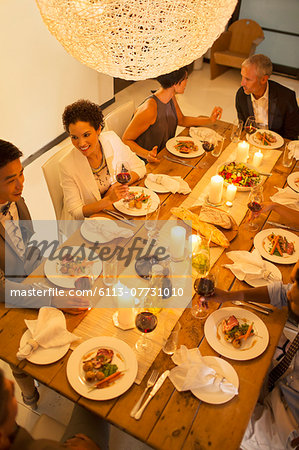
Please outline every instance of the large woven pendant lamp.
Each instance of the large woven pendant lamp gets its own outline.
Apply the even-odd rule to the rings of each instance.
[[[155,77],[161,74],[168,73],[190,63],[204,54],[223,31],[236,6],[237,0],[36,0],[45,24],[51,32],[70,54],[86,65],[100,72],[128,80],[141,80]]]

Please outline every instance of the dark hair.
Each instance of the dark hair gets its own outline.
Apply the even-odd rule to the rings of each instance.
[[[0,168],[4,167],[4,166],[13,161],[20,158],[23,154],[22,153],[16,146],[9,142],[0,139]]]
[[[299,288],[299,268],[298,268],[295,274],[295,281],[297,284]]]
[[[166,89],[169,88],[185,79],[188,73],[187,68],[188,67],[184,66],[179,69],[168,74],[165,74],[157,77],[156,80],[161,84],[162,88]]]
[[[101,126],[102,129],[104,126],[104,118],[103,113],[99,105],[93,103],[88,100],[81,99],[66,107],[63,113],[62,118],[63,124],[66,131],[69,132],[69,125],[74,124],[79,121],[85,122],[89,122],[92,127],[96,130]]]
[[[5,387],[4,378],[4,374],[2,369],[0,369],[0,426],[1,426],[6,422],[7,418],[8,410],[8,406],[9,392]]]

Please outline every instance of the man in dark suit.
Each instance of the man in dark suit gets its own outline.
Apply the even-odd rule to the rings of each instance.
[[[272,64],[270,59],[264,55],[258,54],[250,57],[242,63],[241,73],[242,77],[241,86],[237,92],[236,97],[236,107],[239,119],[245,123],[248,116],[255,116],[256,122],[264,124],[271,130],[279,134],[285,138],[294,140],[298,139],[299,133],[299,110],[296,98],[295,92],[284,86],[274,81],[268,80],[272,72]]]

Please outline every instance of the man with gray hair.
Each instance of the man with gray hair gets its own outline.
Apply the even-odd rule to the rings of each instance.
[[[257,54],[251,56],[242,63],[241,73],[242,77],[241,86],[237,92],[236,97],[236,107],[239,119],[245,123],[246,119],[250,116],[254,116],[257,122],[266,125],[268,129],[278,133],[283,137],[289,139],[298,139],[299,131],[299,110],[296,98],[295,92],[284,86],[274,81],[268,80],[272,72],[272,61],[266,56],[261,54]]]

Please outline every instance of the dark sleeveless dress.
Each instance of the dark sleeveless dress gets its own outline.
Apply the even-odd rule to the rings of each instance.
[[[174,103],[172,99],[166,104],[162,102],[154,95],[153,95],[148,98],[153,98],[157,104],[157,115],[155,123],[153,124],[143,133],[136,139],[136,143],[147,150],[151,151],[153,147],[157,145],[159,153],[165,146],[167,141],[171,138],[175,136],[175,133],[178,122],[178,120]]]

